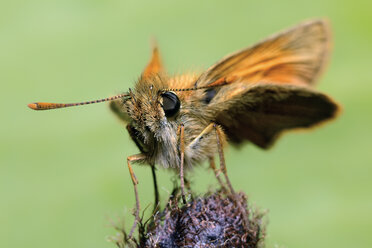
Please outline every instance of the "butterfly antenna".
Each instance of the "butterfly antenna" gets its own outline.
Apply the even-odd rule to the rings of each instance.
[[[221,78],[205,86],[198,87],[196,86],[191,88],[177,89],[166,89],[162,91],[190,91],[202,89],[206,89],[210,88],[223,86],[228,84],[236,80],[238,78],[234,76],[232,76],[227,78],[228,77]]]
[[[37,102],[28,104],[28,107],[34,110],[45,110],[61,108],[76,106],[85,105],[96,103],[104,102],[109,101],[115,100],[121,98],[128,96],[131,96],[127,93],[123,93],[125,94],[122,94],[106,98],[102,99],[84,102],[74,103],[55,103]]]

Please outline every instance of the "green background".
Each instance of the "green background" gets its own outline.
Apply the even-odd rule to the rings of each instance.
[[[372,154],[372,68],[372,28],[372,1],[326,1],[322,0],[302,1],[176,1],[76,0],[28,0],[0,1],[0,75],[1,91],[0,193],[0,247],[116,247],[106,239],[114,233],[109,220],[125,215],[128,227],[132,221],[131,210],[134,205],[133,189],[125,162],[126,157],[138,152],[123,126],[110,112],[105,104],[45,112],[33,112],[25,106],[32,101],[52,101],[71,102],[101,98],[125,91],[133,85],[149,58],[151,36],[157,38],[168,72],[175,73],[205,69],[226,54],[247,46],[285,28],[314,17],[327,17],[332,23],[334,47],[330,66],[320,81],[319,89],[329,94],[343,106],[343,112],[336,121],[310,132],[298,132],[287,134],[269,151],[263,151],[249,144],[238,150],[231,148],[227,150],[226,157],[230,178],[236,188],[247,193],[252,204],[268,210],[267,247],[372,247],[372,183],[371,176]],[[142,206],[149,204],[153,196],[150,170],[146,167],[134,166],[140,183],[139,188]],[[193,171],[193,188],[201,193],[216,182],[212,174],[204,165]],[[160,169],[161,194],[164,200],[171,189],[173,174]]]

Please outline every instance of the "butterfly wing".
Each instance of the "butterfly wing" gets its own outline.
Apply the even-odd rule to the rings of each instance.
[[[337,105],[328,97],[321,93],[311,90],[311,88],[327,60],[329,48],[329,35],[327,23],[321,19],[303,24],[274,36],[252,47],[238,52],[228,56],[211,67],[199,77],[195,84],[196,88],[211,85],[217,85],[222,82],[224,86],[205,90],[204,102],[208,104],[207,108],[215,117],[214,121],[223,126],[231,142],[238,143],[247,140],[263,148],[268,148],[276,139],[283,130],[297,128],[307,128],[335,116]]]
[[[263,41],[252,47],[239,51],[224,58],[211,67],[200,76],[196,83],[196,87],[206,86],[222,78],[236,78],[247,83],[265,82],[286,83],[305,85],[309,85],[313,84],[326,62],[328,55],[330,39],[329,30],[327,22],[323,20],[318,20],[305,23],[271,37]]]
[[[255,85],[250,85],[244,92],[234,97],[227,100],[222,104],[219,103],[218,96],[210,103],[210,107],[216,111],[215,122],[223,126],[230,142],[238,144],[243,141],[248,140],[253,143],[262,148],[269,148],[279,136],[282,131],[295,128],[307,128],[332,118],[336,115],[338,107],[334,101],[326,95],[313,90],[308,87],[300,87],[295,85],[275,84],[259,84]],[[244,85],[235,84],[237,88],[244,88]]]

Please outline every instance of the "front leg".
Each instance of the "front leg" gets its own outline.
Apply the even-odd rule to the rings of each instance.
[[[137,187],[138,181],[135,175],[131,165],[131,162],[142,160],[146,158],[147,157],[143,154],[136,154],[138,155],[133,155],[128,157],[127,160],[128,167],[132,181],[134,187],[135,199],[136,203],[135,214],[135,220],[130,231],[129,235],[129,239],[131,239],[134,231],[136,227],[140,220],[139,216],[140,206],[139,198],[138,193]]]

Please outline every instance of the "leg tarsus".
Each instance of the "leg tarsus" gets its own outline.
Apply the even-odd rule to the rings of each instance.
[[[219,169],[216,168],[215,162],[213,157],[209,157],[210,167],[213,171],[215,175],[215,176],[219,183],[221,187],[224,191],[227,191],[225,183],[223,182],[220,176],[221,170],[221,168]]]

